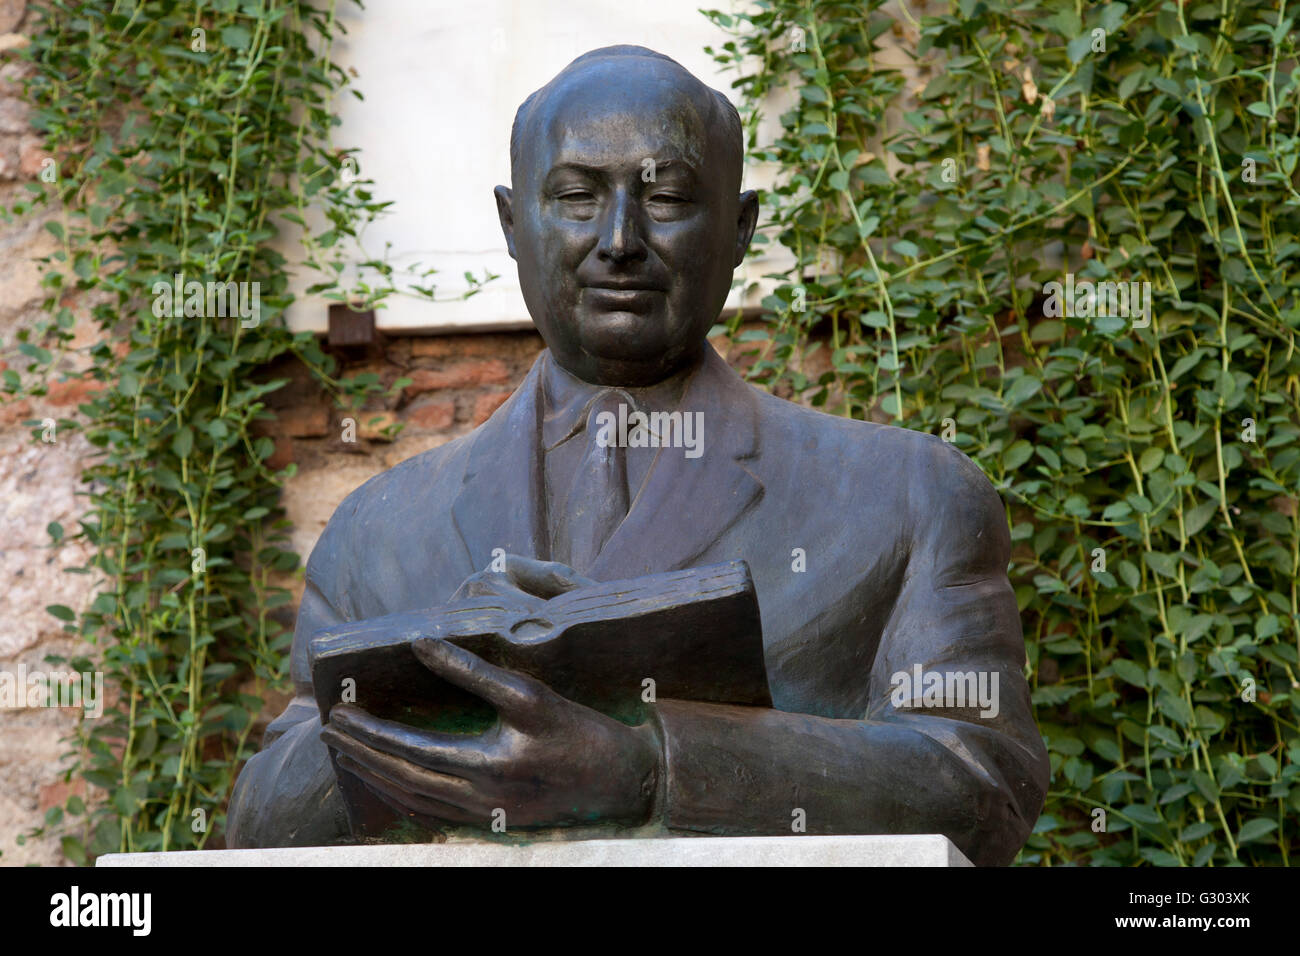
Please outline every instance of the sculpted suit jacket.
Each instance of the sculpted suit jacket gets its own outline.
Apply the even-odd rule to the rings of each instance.
[[[661,448],[627,516],[585,574],[597,580],[613,580],[737,559],[748,561],[759,599],[773,709],[660,700],[655,708],[665,748],[666,782],[655,815],[669,828],[720,834],[791,834],[794,809],[803,809],[809,833],[943,832],[976,864],[1006,864],[1022,846],[1042,806],[1049,775],[1047,755],[1032,717],[1019,615],[1006,572],[1010,543],[1002,502],[968,457],[931,435],[831,416],[769,395],[745,383],[710,347],[686,383],[680,409],[704,412],[703,456],[688,460],[680,448]],[[337,509],[311,555],[291,656],[296,698],[267,731],[263,750],[245,766],[232,797],[227,829],[230,846],[319,845],[346,839],[346,818],[320,728],[307,662],[307,641],[320,627],[443,604],[469,575],[489,567],[493,549],[549,560],[540,445],[541,376],[550,353],[544,351],[521,386],[490,420],[471,434],[408,460],[358,487]],[[892,677],[922,672],[995,674],[999,699],[996,716],[923,697],[919,686],[900,702]],[[806,570],[795,570],[794,548],[805,553]]]

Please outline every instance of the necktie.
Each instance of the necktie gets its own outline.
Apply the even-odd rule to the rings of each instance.
[[[626,515],[629,507],[625,450],[619,443],[617,428],[601,430],[600,414],[609,412],[617,423],[619,405],[628,398],[614,389],[605,389],[591,402],[583,437],[587,449],[574,474],[572,487],[560,506],[553,545],[553,559],[583,572],[589,569],[605,544]]]

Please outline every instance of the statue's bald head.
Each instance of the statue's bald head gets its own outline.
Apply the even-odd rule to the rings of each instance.
[[[587,382],[632,386],[650,384],[703,359],[708,330],[719,315],[757,223],[757,197],[753,191],[740,193],[743,153],[742,127],[734,106],[671,59],[641,47],[607,47],[579,57],[519,108],[512,134],[512,186],[494,189],[506,246],[516,262],[524,303],[558,364]]]
[[[713,134],[717,155],[709,158],[722,167],[717,170],[739,185],[744,154],[743,127],[737,110],[724,94],[707,86],[672,58],[643,47],[634,45],[616,45],[590,51],[573,60],[547,84],[527,97],[517,110],[511,132],[510,151],[512,181],[518,186],[522,173],[524,144],[533,139],[539,130],[545,129],[566,97],[595,85],[613,94],[647,84],[675,92],[689,102],[703,128]],[[696,160],[703,164],[706,157],[700,156]]]

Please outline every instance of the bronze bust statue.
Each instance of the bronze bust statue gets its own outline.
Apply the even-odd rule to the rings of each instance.
[[[296,696],[239,777],[229,811],[231,847],[328,844],[356,840],[376,806],[429,827],[538,829],[597,825],[730,835],[944,833],[977,865],[1012,861],[1040,812],[1048,779],[1047,755],[1032,716],[1019,614],[1006,572],[1011,544],[1001,500],[974,463],[935,436],[827,415],[760,392],[735,374],[706,342],[757,225],[757,195],[740,191],[744,138],[736,109],[673,60],[640,47],[611,47],[584,54],[521,105],[511,134],[512,186],[495,189],[499,217],[529,311],[548,346],[510,400],[474,433],[410,459],[365,483],[340,505],[311,555],[291,654]],[[468,733],[405,722],[371,707],[409,676],[491,705],[495,718]],[[622,685],[640,675],[641,709],[632,719],[601,710],[589,696],[605,679]],[[359,663],[355,697],[312,685],[335,651],[345,646]]]

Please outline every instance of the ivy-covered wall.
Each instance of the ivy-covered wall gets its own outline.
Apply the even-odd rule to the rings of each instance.
[[[735,36],[715,54],[732,69],[753,121],[784,94],[776,138],[750,142],[752,157],[780,168],[760,240],[786,246],[799,262],[767,302],[771,322],[750,334],[758,378],[838,412],[932,432],[978,462],[1005,500],[1015,548],[1011,571],[1027,634],[1027,672],[1054,771],[1047,805],[1021,861],[1031,863],[1203,865],[1292,863],[1300,846],[1300,447],[1300,188],[1300,88],[1295,5],[1282,0],[1230,0],[847,2],[769,0],[746,15],[711,14]],[[917,55],[923,76],[914,84],[878,56],[877,38],[890,32]],[[830,370],[810,377],[790,361],[829,346]]]
[[[77,413],[24,419],[37,444],[88,442],[81,469],[83,505],[70,523],[48,520],[48,545],[76,541],[87,557],[78,568],[94,597],[74,607],[46,600],[46,609],[76,641],[72,652],[44,657],[47,672],[103,675],[102,713],[75,726],[67,775],[92,785],[88,798],[73,792],[46,820],[66,856],[76,862],[110,849],[202,847],[220,832],[226,794],[269,697],[283,682],[289,633],[280,610],[293,598],[283,578],[298,566],[279,493],[295,467],[278,461],[266,398],[288,383],[267,370],[293,355],[335,401],[390,438],[399,426],[376,426],[373,403],[409,383],[399,378],[385,388],[373,372],[346,376],[310,335],[292,335],[282,328],[287,262],[267,245],[280,223],[300,221],[309,203],[325,213],[327,227],[304,237],[301,261],[321,277],[316,290],[338,297],[339,250],[381,209],[364,181],[340,175],[344,153],[330,143],[332,97],[347,87],[347,75],[331,62],[336,4],[147,1],[110,4],[53,0],[33,5],[19,49],[23,111],[46,152],[36,178],[26,177],[2,217],[42,231],[40,319],[20,322],[7,341],[3,388],[14,408],[36,414],[61,391],[78,393]],[[373,302],[385,295],[386,266],[374,263],[376,282],[347,290],[349,298]]]

